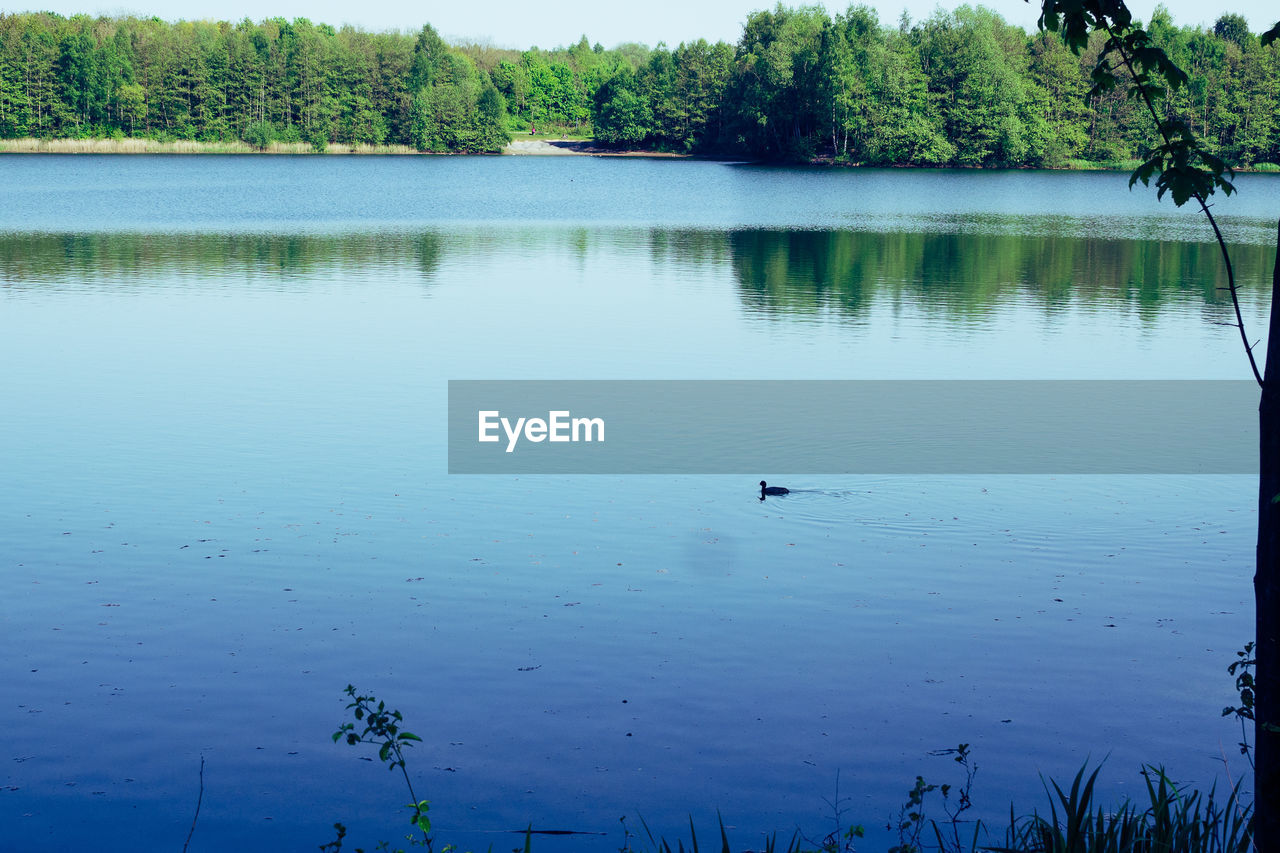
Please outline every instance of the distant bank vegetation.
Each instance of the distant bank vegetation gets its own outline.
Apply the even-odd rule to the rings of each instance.
[[[672,48],[624,44],[608,50],[583,38],[568,49],[515,51],[474,44],[447,45],[429,24],[415,34],[338,29],[304,19],[229,22],[62,16],[49,13],[0,14],[0,139],[149,140],[142,150],[183,150],[183,143],[204,143],[201,150],[405,150],[451,152],[499,152],[515,132],[570,133],[616,147],[766,159],[868,164],[1054,168],[1141,158],[1154,135],[1150,117],[1120,89],[1086,101],[1098,45],[1077,58],[1054,33],[1027,33],[988,9],[966,7],[884,27],[873,9],[859,5],[833,17],[820,8],[779,6],[750,15],[736,44],[695,42]],[[1192,81],[1164,101],[1162,108],[1185,118],[1216,152],[1238,167],[1280,162],[1280,46],[1263,47],[1242,16],[1225,13],[1210,30],[1177,26],[1161,6],[1146,27]]]

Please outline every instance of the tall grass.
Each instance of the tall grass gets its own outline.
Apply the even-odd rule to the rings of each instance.
[[[1048,817],[1038,813],[1011,821],[1004,846],[985,848],[1000,853],[1248,853],[1252,848],[1253,806],[1242,802],[1238,783],[1223,802],[1218,798],[1215,788],[1206,793],[1179,788],[1161,769],[1145,768],[1148,802],[1144,807],[1126,801],[1116,813],[1094,803],[1093,795],[1098,769],[1085,779],[1084,767],[1077,774],[1068,793],[1052,782]]]
[[[1123,159],[1099,161],[1092,161],[1080,159],[1068,159],[1067,168],[1071,170],[1116,171],[1131,172],[1140,166],[1143,161],[1135,159]]]
[[[0,153],[110,154],[242,154],[259,153],[282,154],[314,154],[312,144],[305,142],[271,142],[264,152],[242,141],[206,142],[187,140],[166,141],[138,138],[37,139],[33,138],[0,140]],[[326,154],[415,154],[420,153],[408,145],[361,145],[328,144]]]
[[[1147,798],[1145,803],[1124,802],[1114,809],[1097,802],[1093,793],[1100,767],[1086,777],[1087,768],[1080,769],[1067,791],[1051,780],[1045,785],[1048,802],[1047,809],[1019,817],[1011,806],[1009,823],[1002,844],[991,843],[989,829],[979,821],[961,837],[954,820],[928,820],[933,840],[923,840],[931,833],[899,830],[899,841],[888,853],[1138,853],[1252,853],[1253,806],[1242,799],[1238,783],[1224,800],[1212,789],[1206,793],[1189,789],[1171,781],[1162,769],[1144,768]],[[764,840],[764,853],[860,853],[861,826],[841,834],[834,833],[816,844],[795,835],[781,848],[776,835]],[[699,838],[691,821],[689,840],[656,837],[645,827],[648,845],[635,846],[638,837],[627,834],[622,853],[699,853]],[[721,819],[717,853],[734,853],[745,848],[733,848]],[[917,799],[912,807],[924,810]]]
[[[208,143],[184,140],[165,142],[150,139],[132,138],[41,139],[23,138],[22,139],[0,140],[0,153],[111,154],[176,153],[247,153],[254,150],[242,142]]]
[[[1119,171],[1128,173],[1137,169],[1144,161],[1136,159],[1123,159],[1099,161],[1095,161],[1073,158],[1066,161],[1067,170],[1090,171]],[[1237,172],[1275,172],[1280,171],[1280,165],[1262,162],[1235,167]]]

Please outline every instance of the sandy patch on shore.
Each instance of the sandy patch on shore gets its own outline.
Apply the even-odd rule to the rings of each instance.
[[[515,155],[533,155],[537,156],[574,154],[579,152],[554,146],[548,140],[529,140],[515,139],[506,146],[503,153]]]

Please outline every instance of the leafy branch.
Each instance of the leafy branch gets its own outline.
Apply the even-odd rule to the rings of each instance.
[[[955,792],[957,796],[952,800],[953,785],[928,783],[922,776],[917,776],[913,788],[907,792],[907,800],[900,809],[895,826],[886,827],[897,831],[899,843],[889,849],[889,853],[922,853],[925,849],[920,837],[927,825],[932,826],[938,853],[960,853],[976,851],[983,825],[980,820],[975,822],[972,840],[966,843],[959,835],[962,814],[972,807],[971,790],[978,767],[970,761],[969,745],[961,743],[956,748],[931,751],[930,755],[939,756],[950,755],[965,770],[965,780]],[[936,790],[942,794],[944,810],[947,816],[945,824],[949,837],[944,837],[943,827],[935,820],[927,820],[925,812],[926,795]]]
[[[1239,719],[1242,730],[1242,739],[1239,743],[1240,753],[1246,756],[1252,769],[1254,763],[1248,738],[1247,723],[1255,721],[1255,684],[1252,669],[1257,664],[1254,654],[1255,642],[1249,641],[1236,655],[1238,659],[1228,666],[1228,672],[1235,677],[1235,685],[1240,698],[1240,705],[1223,707],[1222,716],[1235,716]]]
[[[432,850],[431,825],[428,815],[429,801],[418,799],[406,769],[403,749],[423,740],[417,735],[402,729],[403,717],[399,710],[390,709],[373,695],[360,695],[354,686],[347,685],[345,694],[354,700],[346,706],[357,722],[345,722],[331,735],[335,744],[344,738],[348,745],[370,744],[379,747],[379,758],[392,771],[400,768],[412,801],[407,807],[414,811],[410,821],[422,834],[422,840],[413,842]],[[363,729],[357,732],[357,723],[363,723]]]
[[[1130,97],[1143,101],[1162,139],[1130,177],[1130,189],[1139,181],[1148,187],[1154,177],[1158,200],[1169,193],[1178,207],[1193,199],[1198,203],[1213,230],[1225,266],[1229,292],[1240,336],[1253,374],[1260,388],[1264,381],[1246,331],[1228,247],[1207,200],[1217,190],[1228,196],[1235,191],[1234,172],[1223,160],[1208,150],[1182,119],[1162,117],[1155,105],[1167,89],[1175,91],[1187,83],[1188,77],[1132,18],[1127,6],[1116,0],[1044,0],[1038,26],[1059,33],[1077,55],[1087,46],[1090,33],[1096,30],[1108,35],[1091,75],[1093,86],[1089,93],[1090,98],[1114,89],[1124,81],[1119,71],[1127,72]],[[1266,44],[1280,32],[1280,23],[1263,37]]]

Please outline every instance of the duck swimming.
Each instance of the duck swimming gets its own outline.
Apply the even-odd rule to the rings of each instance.
[[[768,487],[766,481],[760,481],[761,493],[762,500],[765,495],[785,495],[790,493],[790,490],[784,487]]]

